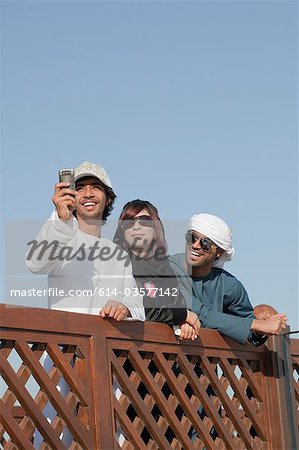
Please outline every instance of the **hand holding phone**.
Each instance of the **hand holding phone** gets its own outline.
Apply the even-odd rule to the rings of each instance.
[[[69,189],[75,190],[75,177],[74,170],[72,169],[62,169],[60,170],[59,171],[59,182],[63,182],[71,184],[70,185]]]
[[[59,182],[55,186],[55,191],[52,200],[54,204],[57,211],[58,216],[61,220],[66,222],[70,219],[75,208],[75,178],[73,169],[60,169],[59,172]],[[60,183],[68,183],[70,186],[61,186]]]

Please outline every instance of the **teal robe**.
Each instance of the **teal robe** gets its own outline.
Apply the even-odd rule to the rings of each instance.
[[[177,254],[170,257],[171,266],[175,272],[179,282],[182,294],[184,295],[188,308],[197,313],[202,327],[215,329],[221,333],[243,344],[252,337],[251,329],[251,325],[254,318],[253,309],[246,291],[244,287],[239,280],[225,270],[217,268],[212,268],[211,272],[206,276],[201,278],[191,278],[184,268],[185,258],[185,254]]]

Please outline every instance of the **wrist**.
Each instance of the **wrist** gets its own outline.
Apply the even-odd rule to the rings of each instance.
[[[253,319],[251,326],[251,330],[252,332],[261,333],[259,332],[263,333],[262,328],[263,328],[262,325],[262,320],[257,319]]]
[[[251,333],[251,337],[249,338],[249,342],[250,342],[255,346],[257,347],[262,345],[267,341],[268,337],[268,335],[267,334],[263,334],[258,332],[252,331]]]

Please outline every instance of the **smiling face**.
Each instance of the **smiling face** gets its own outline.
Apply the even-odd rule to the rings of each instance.
[[[203,250],[200,243],[200,239],[204,239],[208,237],[197,232],[192,230],[192,234],[197,238],[194,242],[186,242],[185,254],[186,258],[186,262],[188,269],[192,272],[192,276],[197,277],[201,277],[206,275],[212,270],[213,264],[216,259],[220,257],[224,250],[221,249],[215,244],[213,242],[209,250]]]
[[[146,220],[142,221],[141,217],[150,217],[149,212],[144,208],[137,214],[134,217],[127,221],[131,226],[124,230],[124,235],[128,249],[139,256],[146,256],[147,252],[155,237],[155,233],[154,224],[152,220]],[[138,217],[140,217],[140,222],[138,221]]]
[[[90,219],[95,220],[102,220],[103,212],[107,203],[107,198],[103,187],[101,182],[95,177],[85,177],[80,179],[76,183],[76,189],[77,193],[76,198],[76,211],[78,220],[86,220]]]

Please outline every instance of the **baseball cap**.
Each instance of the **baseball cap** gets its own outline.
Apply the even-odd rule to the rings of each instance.
[[[75,181],[79,180],[79,179],[84,177],[91,176],[98,178],[103,184],[112,189],[112,185],[109,177],[105,169],[94,163],[93,162],[85,161],[76,168],[75,169]]]

